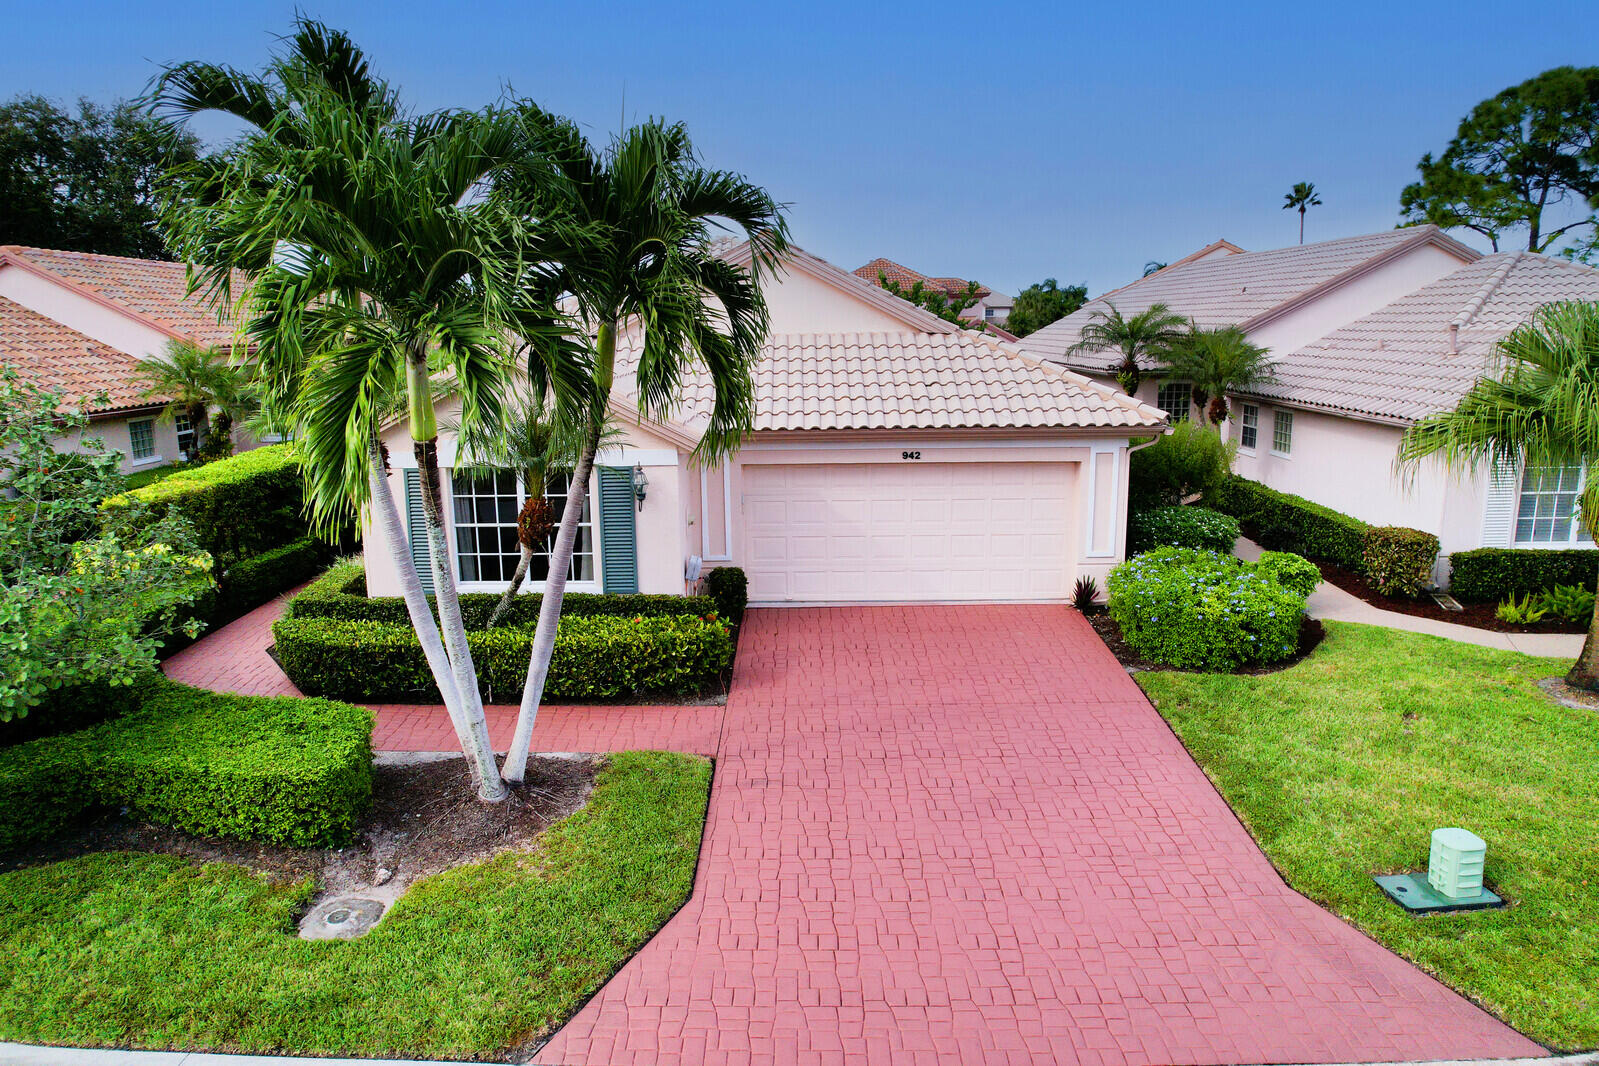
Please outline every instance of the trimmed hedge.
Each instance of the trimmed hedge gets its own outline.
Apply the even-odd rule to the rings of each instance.
[[[1181,548],[1163,548],[1139,556],[1115,568],[1108,576],[1109,610],[1129,646],[1149,660],[1184,669],[1222,671],[1289,658],[1296,652],[1305,596],[1279,583],[1267,570],[1225,554]]]
[[[1256,570],[1271,577],[1279,583],[1302,596],[1308,597],[1322,581],[1322,575],[1315,564],[1297,554],[1275,551],[1265,551],[1255,563]]]
[[[733,566],[720,566],[706,573],[703,580],[706,593],[715,603],[720,614],[735,624],[740,624],[748,601],[748,582],[746,574],[741,568]]]
[[[289,602],[287,616],[297,618],[314,618],[385,623],[410,627],[409,616],[402,597],[367,597],[364,570],[359,560],[339,562]],[[710,596],[568,593],[562,600],[561,618],[596,617],[660,617],[680,615],[704,616],[719,612],[718,602]],[[469,630],[482,629],[501,597],[499,593],[467,593],[460,596],[463,619]],[[535,626],[543,595],[529,592],[515,596],[500,627]]]
[[[222,576],[223,596],[229,608],[241,614],[269,601],[281,593],[315,577],[327,562],[331,549],[326,543],[315,537],[306,537],[291,543],[245,559],[228,568]]]
[[[1363,571],[1381,595],[1415,597],[1432,583],[1432,570],[1440,549],[1439,537],[1419,530],[1402,527],[1374,527],[1367,530],[1363,558]]]
[[[96,806],[125,806],[149,821],[200,835],[304,846],[346,842],[371,796],[371,712],[320,699],[251,697],[209,692],[173,683],[155,675],[140,683],[138,710],[74,734],[37,740],[0,750],[0,849],[47,838]]]
[[[1471,603],[1497,602],[1509,596],[1538,592],[1559,585],[1579,585],[1594,590],[1599,572],[1599,549],[1578,549],[1556,550],[1482,548],[1454,553],[1450,556],[1451,565],[1450,592],[1458,600]]]
[[[1367,523],[1297,496],[1276,491],[1256,482],[1232,475],[1205,502],[1210,506],[1239,520],[1244,532],[1266,548],[1287,551],[1314,559],[1322,559],[1356,572],[1363,571],[1366,533],[1371,528]]]
[[[174,511],[189,520],[204,547],[224,566],[298,540],[308,531],[302,517],[303,495],[301,475],[289,444],[256,449],[189,469],[183,469],[163,479],[108,499],[100,506],[107,521],[116,523],[119,511],[131,499],[146,504],[152,522]]]
[[[713,689],[732,662],[734,649],[730,625],[713,613],[703,615],[612,617],[593,615],[561,618],[545,690],[546,699],[611,699],[644,695],[693,696]],[[437,702],[439,697],[410,624],[296,616],[274,623],[275,653],[286,674],[303,693],[363,702]],[[467,632],[485,699],[506,699],[520,693],[525,680],[535,626],[528,624]]]
[[[1204,507],[1192,506],[1173,506],[1156,508],[1135,513],[1129,522],[1128,541],[1129,554],[1138,554],[1162,546],[1194,548],[1231,554],[1240,534],[1239,522],[1231,516]]]

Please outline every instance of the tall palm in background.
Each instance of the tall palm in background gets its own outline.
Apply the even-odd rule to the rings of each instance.
[[[1069,354],[1082,354],[1110,350],[1121,352],[1121,359],[1112,369],[1120,388],[1129,395],[1135,393],[1142,379],[1143,367],[1142,363],[1159,363],[1164,361],[1168,349],[1183,337],[1188,323],[1184,317],[1171,311],[1168,305],[1159,302],[1130,317],[1126,317],[1112,304],[1107,304],[1108,311],[1095,310],[1080,332],[1078,342],[1069,349]]]
[[[193,434],[193,443],[185,459],[191,462],[203,456],[224,455],[228,452],[212,441],[211,411],[215,408],[218,414],[217,435],[227,437],[231,446],[231,430],[234,420],[249,416],[251,405],[247,376],[244,371],[231,365],[229,357],[218,348],[171,340],[163,356],[140,358],[135,370],[145,387],[144,396],[168,400],[162,415],[169,419],[181,414],[188,422]]]
[[[775,269],[788,244],[782,209],[768,193],[738,175],[700,165],[684,126],[653,121],[627,129],[602,151],[594,148],[573,125],[530,111],[530,138],[537,148],[503,187],[530,218],[565,217],[595,236],[553,252],[559,288],[574,303],[591,369],[591,395],[569,493],[554,543],[516,730],[503,770],[508,780],[521,781],[553,649],[561,605],[593,464],[615,387],[618,330],[637,329],[642,343],[629,386],[642,416],[667,418],[678,404],[685,378],[699,366],[708,377],[714,397],[696,457],[712,462],[734,450],[753,426],[753,368],[768,332],[768,314],[761,288],[762,274]],[[740,267],[711,252],[712,227],[729,226],[742,233],[752,251],[749,266]]]
[[[1275,378],[1268,351],[1250,342],[1245,332],[1235,326],[1205,329],[1196,326],[1170,346],[1165,359],[1167,373],[1172,377],[1192,382],[1194,401],[1213,425],[1220,425],[1230,415],[1226,393],[1273,383]]]
[[[435,375],[445,375],[461,402],[461,422],[470,431],[497,423],[514,362],[510,336],[557,337],[557,316],[529,250],[537,243],[524,218],[480,191],[525,151],[523,118],[499,111],[409,114],[346,35],[301,18],[287,46],[260,78],[204,62],[169,67],[153,92],[156,106],[179,119],[212,110],[245,122],[247,131],[228,152],[177,170],[163,219],[170,246],[195,271],[195,282],[223,300],[239,300],[269,403],[293,428],[307,484],[308,504],[318,528],[332,530],[367,505],[400,577],[408,612],[485,801],[506,795],[489,740],[445,535],[438,463]],[[420,479],[438,613],[436,624],[405,541],[377,439],[384,413],[404,409]],[[568,382],[587,387],[583,354],[554,342],[529,345],[528,356],[546,388],[565,396]],[[242,293],[232,292],[234,269],[247,279]]]
[[[1480,378],[1453,409],[1428,416],[1404,431],[1397,458],[1401,469],[1412,469],[1425,458],[1438,456],[1450,469],[1469,470],[1485,465],[1498,471],[1583,466],[1584,485],[1577,502],[1578,519],[1591,538],[1599,534],[1599,339],[1599,303],[1565,302],[1543,306],[1531,319],[1508,334],[1498,345],[1502,364],[1495,375]],[[1574,686],[1599,690],[1599,633],[1592,621],[1586,641],[1566,680]]]
[[[1284,210],[1297,210],[1299,214],[1299,243],[1303,245],[1305,216],[1309,207],[1322,205],[1322,201],[1317,194],[1313,183],[1305,182],[1297,182],[1285,196]]]

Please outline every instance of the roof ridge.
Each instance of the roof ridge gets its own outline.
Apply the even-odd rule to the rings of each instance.
[[[1452,334],[1456,334],[1474,318],[1484,305],[1526,253],[1522,251],[1517,251],[1508,256],[1490,275],[1452,321],[1448,328]]]
[[[145,257],[129,256],[69,249],[62,249],[14,244],[0,245],[0,253],[9,251],[19,253],[37,252],[115,260],[161,266],[166,266],[186,269],[186,264],[175,260],[164,260]]]

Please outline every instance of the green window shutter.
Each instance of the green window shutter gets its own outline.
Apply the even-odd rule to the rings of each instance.
[[[413,468],[404,470],[407,528],[410,551],[424,592],[430,595],[435,592],[420,481],[420,471]]]
[[[599,467],[600,551],[604,593],[638,593],[638,581],[636,537],[636,516],[632,469],[627,467]]]

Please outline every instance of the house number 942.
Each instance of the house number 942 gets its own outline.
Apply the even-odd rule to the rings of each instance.
[[[917,450],[916,451],[908,450],[902,452],[902,459],[907,460],[919,460],[923,457],[921,451]]]

